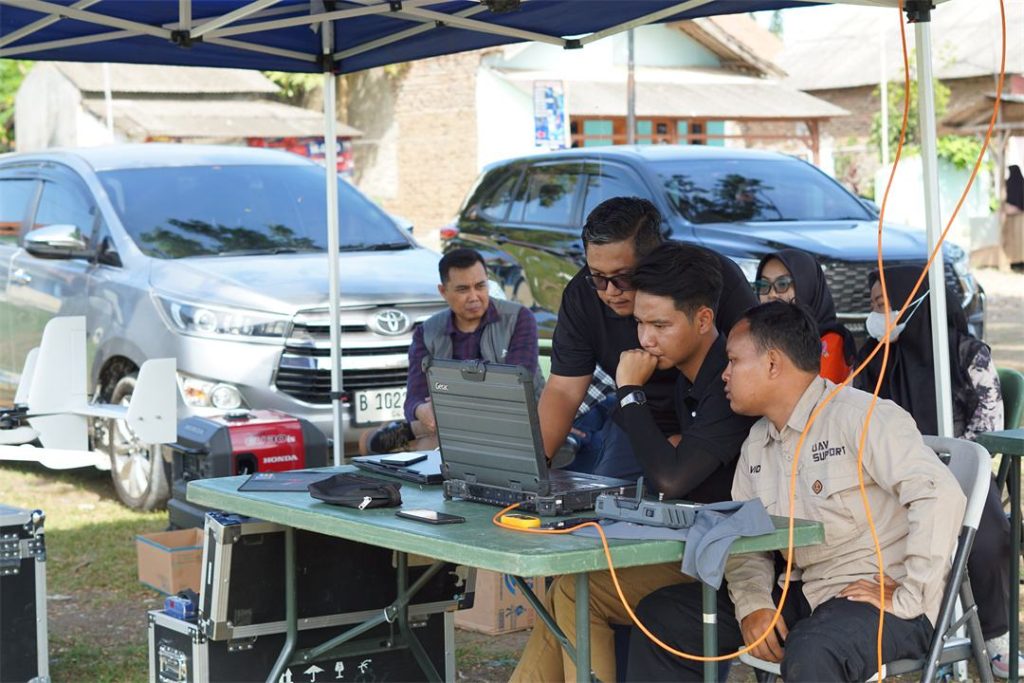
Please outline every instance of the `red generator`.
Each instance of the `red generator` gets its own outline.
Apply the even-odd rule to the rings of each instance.
[[[178,422],[176,442],[167,446],[171,453],[172,496],[168,503],[170,528],[203,527],[206,509],[186,501],[186,485],[191,480],[273,471],[283,471],[327,466],[328,462],[328,442],[324,434],[309,421],[272,410],[237,410],[218,417],[190,417]]]

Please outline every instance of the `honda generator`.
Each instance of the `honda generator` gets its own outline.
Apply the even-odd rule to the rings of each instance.
[[[191,480],[266,472],[322,467],[328,464],[328,443],[324,434],[308,421],[273,410],[239,410],[215,417],[195,416],[179,421],[176,442],[165,447],[171,450],[172,476],[172,495],[168,503],[170,528],[203,527],[206,508],[190,503],[186,500],[186,485]]]

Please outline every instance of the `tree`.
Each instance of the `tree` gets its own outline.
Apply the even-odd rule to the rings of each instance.
[[[888,92],[888,127],[887,136],[891,150],[895,150],[899,142],[905,95],[903,82],[888,82],[887,86]],[[920,143],[919,116],[919,108],[916,81],[911,80],[910,102],[905,143],[905,147],[919,148]],[[950,94],[950,89],[937,79],[934,81],[935,103],[935,115],[938,120],[945,113]],[[880,157],[882,136],[880,111],[873,115],[870,138],[871,145],[877,149]],[[876,88],[873,95],[879,96],[880,90]]]
[[[973,164],[981,150],[981,142],[973,136],[944,135],[938,138],[936,151],[938,158],[946,160],[959,169],[967,168]],[[887,84],[888,90],[889,127],[888,134],[890,150],[896,150],[899,140],[904,102],[904,84],[900,82],[891,82]],[[919,111],[916,81],[912,80],[910,102],[904,151],[910,154],[918,154],[920,148]],[[946,110],[950,95],[950,89],[937,78],[934,82],[935,102],[935,118],[940,120]],[[873,117],[870,140],[881,159],[881,114],[877,111]],[[879,89],[875,88],[875,95],[879,95]]]
[[[31,67],[34,62],[22,60],[0,59],[0,151],[8,151],[13,150],[15,141],[14,118],[14,106],[16,94],[25,75]]]
[[[319,74],[270,71],[263,71],[264,75],[281,88],[279,97],[285,102],[299,106],[304,105],[308,95],[321,84],[323,78]]]

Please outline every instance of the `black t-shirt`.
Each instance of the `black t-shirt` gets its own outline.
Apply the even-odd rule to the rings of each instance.
[[[733,477],[742,444],[757,418],[738,415],[733,412],[725,395],[722,373],[727,363],[724,336],[720,334],[709,350],[693,383],[676,370],[674,403],[677,422],[676,431],[683,437],[675,448],[656,430],[652,411],[645,405],[630,404],[614,413],[616,421],[626,431],[646,479],[648,492],[663,492],[667,498],[680,498],[696,502],[707,503],[730,500]],[[640,387],[621,387],[617,391],[620,398]]]
[[[584,279],[588,271],[585,266],[568,283],[563,293],[556,329],[553,335],[551,373],[568,377],[590,376],[598,363],[614,379],[621,352],[640,347],[635,319],[631,316],[619,316],[601,301],[595,291]],[[723,283],[715,325],[724,337],[743,313],[758,302],[739,265],[730,259],[711,251],[720,261]],[[678,370],[657,370],[644,387],[655,422],[664,435],[676,434],[678,429],[673,399]]]

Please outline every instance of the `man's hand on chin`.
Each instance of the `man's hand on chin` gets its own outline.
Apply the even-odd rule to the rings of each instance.
[[[648,381],[657,367],[658,358],[642,349],[634,349],[622,352],[616,372],[616,383],[618,387],[629,386],[642,386]]]
[[[781,614],[774,627],[760,643],[750,651],[751,655],[760,659],[771,662],[780,662],[784,655],[783,643],[788,635],[788,629]],[[745,617],[740,625],[744,643],[748,645],[762,636],[768,628],[775,613],[773,609],[762,608],[754,611]]]

